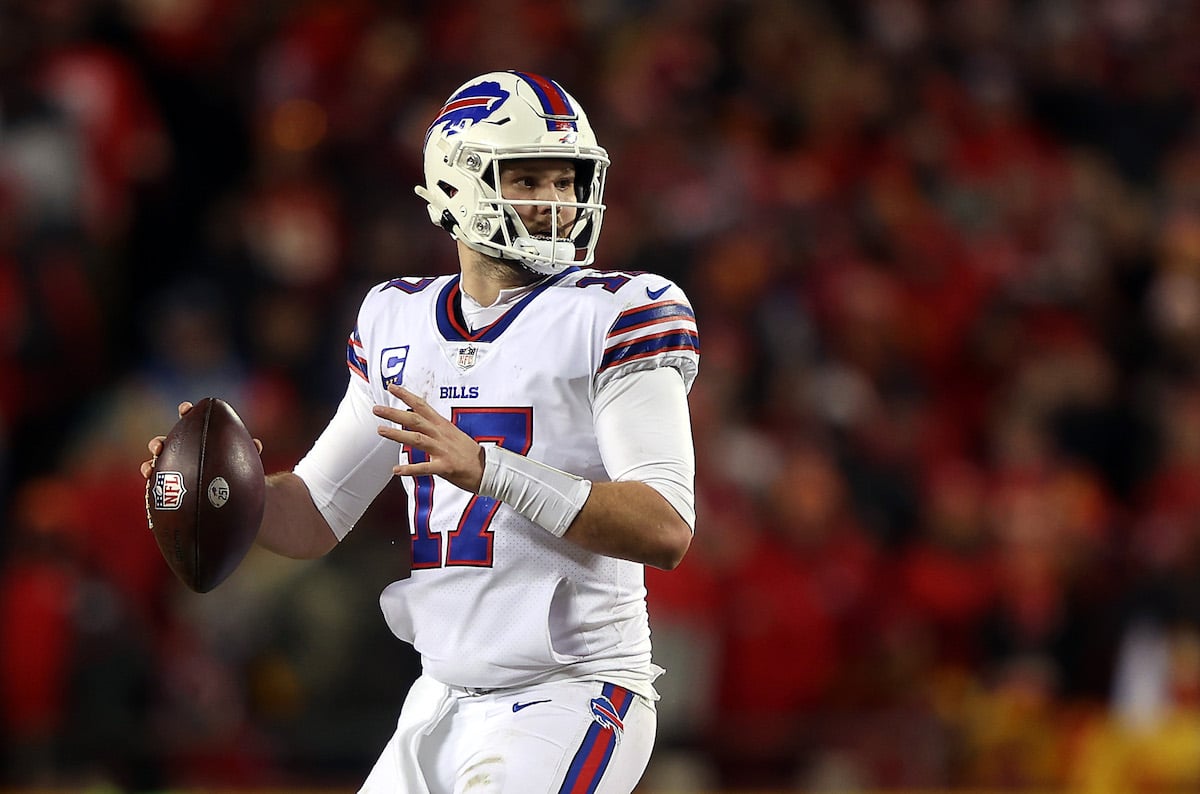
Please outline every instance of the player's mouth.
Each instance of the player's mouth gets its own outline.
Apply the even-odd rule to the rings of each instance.
[[[529,229],[530,236],[535,239],[547,241],[570,241],[569,234],[574,222],[570,223],[559,224],[556,229],[550,225],[542,226],[539,228]],[[557,231],[557,236],[551,233]]]

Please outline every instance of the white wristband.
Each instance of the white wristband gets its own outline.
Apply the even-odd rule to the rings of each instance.
[[[590,481],[535,461],[525,456],[489,444],[484,446],[485,460],[479,494],[497,499],[507,504],[520,514],[557,537],[562,537],[582,508],[588,497],[592,486]]]

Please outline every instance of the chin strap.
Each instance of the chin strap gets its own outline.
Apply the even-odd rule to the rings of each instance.
[[[522,236],[514,238],[512,247],[522,252],[527,252],[533,256],[521,258],[522,264],[535,272],[548,275],[560,272],[574,263],[576,250],[574,244],[568,241],[542,239]]]

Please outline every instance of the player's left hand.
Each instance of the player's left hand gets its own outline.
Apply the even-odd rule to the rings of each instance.
[[[426,462],[401,464],[393,467],[393,474],[400,476],[436,475],[467,491],[478,493],[483,473],[484,457],[483,448],[472,438],[435,410],[422,398],[398,385],[391,385],[388,392],[408,406],[408,410],[380,405],[374,406],[373,413],[378,417],[394,424],[378,426],[378,433],[407,447],[419,449],[429,457]]]

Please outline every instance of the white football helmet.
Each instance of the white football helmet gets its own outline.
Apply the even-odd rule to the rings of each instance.
[[[471,248],[487,255],[516,261],[538,274],[555,274],[571,266],[591,264],[605,209],[602,199],[609,156],[598,144],[583,109],[557,82],[535,74],[513,71],[486,73],[454,90],[427,132],[424,147],[425,185],[416,187],[416,193],[427,201],[431,220]],[[501,162],[517,158],[561,158],[575,161],[575,202],[552,201],[516,202],[503,199],[498,190]],[[552,234],[530,235],[513,205],[546,204],[555,208]],[[558,208],[574,207],[577,219],[566,228],[559,228]]]

